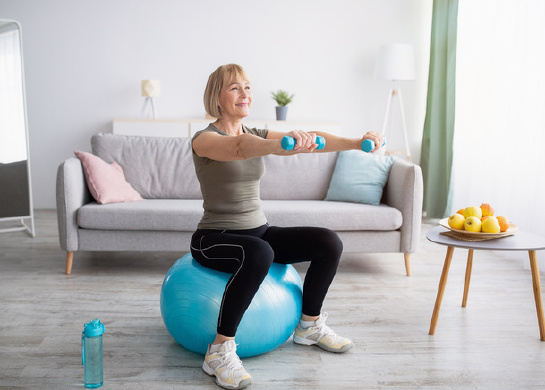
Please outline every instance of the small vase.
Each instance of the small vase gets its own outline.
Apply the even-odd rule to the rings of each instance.
[[[276,119],[279,121],[283,120],[282,121],[286,120],[288,106],[276,106]]]

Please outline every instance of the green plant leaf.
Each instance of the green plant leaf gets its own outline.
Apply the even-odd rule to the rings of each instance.
[[[287,91],[281,90],[279,90],[275,92],[271,92],[273,98],[279,106],[285,106],[292,102],[294,95],[292,94],[290,95]]]

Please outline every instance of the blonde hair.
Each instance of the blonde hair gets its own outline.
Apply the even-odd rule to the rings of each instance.
[[[203,99],[206,113],[215,118],[221,118],[222,114],[219,105],[219,95],[224,85],[223,84],[226,74],[228,77],[228,84],[231,84],[233,81],[241,79],[249,82],[249,78],[244,70],[240,65],[234,64],[227,64],[219,67],[210,75],[206,86]]]

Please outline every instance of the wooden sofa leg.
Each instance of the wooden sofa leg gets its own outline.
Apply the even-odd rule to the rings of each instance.
[[[66,257],[66,269],[65,273],[70,276],[72,267],[74,252],[72,251],[68,251]]]
[[[406,270],[406,274],[407,276],[411,276],[411,268],[410,257],[410,253],[404,253],[405,265]]]

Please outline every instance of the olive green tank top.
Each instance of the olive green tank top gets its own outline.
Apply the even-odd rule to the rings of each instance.
[[[266,223],[266,217],[261,209],[260,190],[259,182],[265,171],[263,162],[261,157],[243,160],[225,162],[197,156],[193,150],[193,159],[197,177],[199,181],[203,198],[203,205],[204,211],[203,216],[198,226],[199,229],[215,229],[238,230],[255,228]],[[266,138],[268,131],[243,126],[243,132]],[[229,135],[210,124],[207,128],[196,133],[193,137],[193,142],[201,133],[211,131],[225,136]]]

